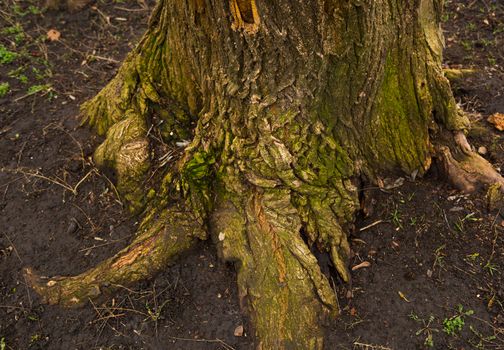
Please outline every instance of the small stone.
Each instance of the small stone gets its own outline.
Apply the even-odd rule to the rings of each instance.
[[[243,325],[239,325],[241,326],[236,327],[234,331],[234,336],[238,337],[242,337],[244,333],[244,329]]]
[[[75,232],[77,230],[78,226],[76,220],[72,218],[72,219],[69,224],[67,228],[67,234],[71,234]]]
[[[478,153],[481,155],[486,155],[488,152],[487,148],[483,146],[482,146],[478,148]]]
[[[225,234],[224,232],[220,232],[218,236],[219,241],[223,241],[225,238]]]
[[[427,271],[427,275],[430,279],[432,277],[433,273],[433,271],[429,269]]]
[[[363,261],[363,262],[359,264],[352,267],[352,271],[355,271],[362,268],[366,268],[371,266],[371,263],[367,261]]]

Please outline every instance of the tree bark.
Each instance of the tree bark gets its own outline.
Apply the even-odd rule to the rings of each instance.
[[[145,216],[143,227],[152,232],[160,232],[159,219],[173,223],[159,242],[146,237],[140,254],[134,245],[81,276],[42,281],[30,271],[30,281],[49,302],[68,304],[101,294],[104,284],[132,282],[158,271],[196,238],[205,239],[204,227],[210,233],[222,259],[235,263],[242,306],[252,315],[258,349],[322,349],[324,317],[339,314],[336,297],[312,252],[315,248],[328,254],[343,281],[350,281],[347,262],[350,250],[346,235],[359,207],[359,190],[363,183],[379,183],[386,175],[423,175],[437,156],[450,177],[461,190],[474,190],[480,182],[504,184],[502,178],[468,146],[464,134],[469,121],[457,107],[441,67],[443,40],[440,25],[442,0],[228,0],[191,0],[182,2],[159,0],[143,39],[124,62],[116,77],[94,98],[83,105],[84,122],[107,138],[94,154],[98,165],[116,169],[118,190],[128,202],[131,211]],[[148,197],[142,189],[157,161],[151,156],[152,144],[149,134],[156,127],[167,146],[183,139],[192,139],[175,163],[164,168]],[[172,201],[189,213],[198,230],[177,231]],[[156,269],[137,269],[147,256]],[[127,271],[141,271],[132,277]]]

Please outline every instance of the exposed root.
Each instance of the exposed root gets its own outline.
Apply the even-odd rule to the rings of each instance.
[[[455,142],[457,146],[457,152],[452,152],[448,146],[439,146],[438,151],[442,163],[443,169],[447,176],[449,181],[458,189],[464,192],[469,193],[473,192],[484,185],[489,186],[499,183],[504,190],[504,179],[493,167],[488,161],[472,150],[463,133],[459,132],[455,134]]]
[[[134,64],[138,54],[135,50],[128,55],[117,74],[95,97],[81,105],[81,111],[83,115],[82,125],[88,125],[96,130],[99,135],[104,135],[110,127],[122,119],[126,118],[126,111],[133,108],[139,115],[144,115],[147,110],[147,104],[145,100],[138,91],[139,87],[139,75]]]
[[[99,167],[113,169],[117,177],[117,189],[128,205],[131,213],[137,213],[143,208],[145,192],[143,182],[150,166],[149,147],[149,142],[147,138],[146,120],[130,109],[126,114],[126,118],[115,124],[108,130],[106,139],[96,150],[94,154],[94,159]]]
[[[323,345],[323,334],[321,326],[326,315],[337,315],[339,311],[336,297],[326,277],[322,274],[317,261],[300,235],[301,223],[298,213],[291,203],[288,190],[256,190],[246,203],[241,201],[233,204],[229,199],[220,201],[220,206],[213,216],[212,223],[213,236],[218,244],[219,252],[225,260],[235,262],[238,272],[238,284],[241,303],[250,313],[255,329],[259,349],[321,349]]]
[[[26,280],[38,294],[42,296],[44,302],[51,304],[59,304],[65,306],[79,306],[91,299],[107,292],[112,292],[122,285],[127,285],[151,277],[164,268],[180,254],[192,247],[198,238],[205,238],[205,233],[192,214],[176,206],[172,206],[160,213],[160,217],[153,223],[149,220],[144,222],[139,229],[139,234],[131,244],[114,256],[104,261],[95,267],[79,275],[70,277],[55,277],[51,278],[41,277],[28,267],[25,271]]]

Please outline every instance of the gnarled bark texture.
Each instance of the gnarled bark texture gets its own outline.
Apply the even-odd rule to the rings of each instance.
[[[502,178],[471,150],[463,134],[469,122],[458,110],[441,68],[442,37],[440,28],[441,0],[199,0],[177,1],[159,0],[143,39],[124,62],[116,77],[94,98],[82,106],[85,122],[107,138],[94,154],[98,165],[115,169],[118,189],[132,211],[145,216],[138,238],[122,252],[80,276],[42,280],[30,271],[29,276],[36,290],[52,303],[79,304],[119,285],[147,277],[160,269],[197,239],[204,239],[210,233],[222,258],[235,264],[238,272],[238,284],[242,305],[252,316],[258,349],[321,349],[323,345],[322,319],[339,313],[336,297],[312,252],[316,249],[328,253],[343,282],[351,278],[346,264],[350,251],[345,232],[359,206],[359,186],[392,174],[425,174],[434,157],[439,157],[453,181],[463,190],[473,190],[480,181],[503,184]],[[157,161],[152,155],[151,129],[158,128],[164,143],[169,145],[184,139],[191,139],[176,162],[156,170],[161,176],[146,197],[145,183]],[[161,121],[154,124],[153,114]]]

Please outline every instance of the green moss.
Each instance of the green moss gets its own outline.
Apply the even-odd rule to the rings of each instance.
[[[383,81],[379,89],[374,110],[375,119],[372,123],[373,127],[369,134],[374,149],[376,162],[371,163],[373,168],[386,170],[400,167],[403,171],[410,173],[417,169],[423,172],[423,167],[429,155],[428,149],[429,145],[428,128],[429,116],[423,115],[422,110],[418,104],[414,82],[408,73],[404,73],[399,70],[400,62],[392,57],[399,57],[398,53],[390,53],[387,59]]]

